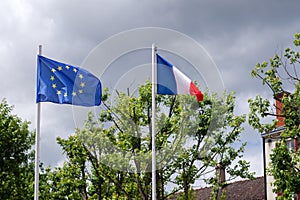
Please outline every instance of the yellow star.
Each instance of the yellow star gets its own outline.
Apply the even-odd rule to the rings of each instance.
[[[54,73],[56,70],[53,68],[50,70]]]
[[[57,87],[55,83],[53,85],[52,83],[52,88],[56,89],[55,88]]]
[[[64,97],[67,97],[68,96],[67,93],[64,93]]]
[[[73,70],[76,74],[77,70],[75,67]]]
[[[72,96],[76,96],[77,95],[76,92],[72,92]]]
[[[85,83],[83,82],[81,82],[80,85],[81,87],[85,87]]]
[[[67,65],[65,67],[68,71],[70,67]]]
[[[55,77],[53,76],[51,76],[50,80],[53,81],[55,80]]]
[[[62,69],[62,67],[60,66],[58,66],[58,70],[61,71]]]
[[[81,73],[79,76],[80,79],[83,79],[83,75]]]
[[[81,89],[77,91],[81,94],[83,93],[83,90],[82,91]]]
[[[61,91],[59,90],[57,90],[57,95],[61,95]]]

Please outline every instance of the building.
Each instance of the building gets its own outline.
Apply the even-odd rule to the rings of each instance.
[[[263,146],[263,150],[264,172],[265,181],[266,195],[266,199],[269,200],[274,200],[278,194],[274,193],[272,190],[272,185],[271,185],[274,180],[274,178],[266,173],[266,170],[271,160],[270,159],[270,155],[272,152],[272,148],[273,150],[276,146],[276,142],[280,139],[281,132],[285,130],[284,123],[284,119],[281,115],[282,105],[281,100],[284,94],[285,93],[282,93],[277,96],[278,101],[277,99],[275,103],[276,109],[276,117],[278,121],[276,127],[276,129],[270,132],[262,134]],[[297,138],[289,138],[287,142],[287,148],[292,149],[290,150],[298,151],[298,150],[300,146],[299,142]],[[300,195],[295,195],[295,200],[300,200]]]
[[[238,181],[231,183],[226,184],[220,191],[220,195],[224,189],[226,193],[226,200],[265,200],[265,198],[264,177],[258,177],[253,180],[244,180]],[[193,194],[195,200],[208,200],[210,199],[211,191],[211,187],[206,187],[204,188],[196,189]],[[176,194],[175,196],[171,198],[171,200],[175,200],[179,197]]]
[[[218,164],[216,168],[216,174],[217,174],[219,178],[219,183],[223,185],[222,186],[219,190],[218,192],[218,196],[221,197],[222,192],[225,192],[226,196],[226,200],[265,200],[265,186],[264,177],[258,177],[253,180],[242,180],[230,183],[226,183],[225,171],[225,167],[224,169],[221,164]],[[209,200],[211,196],[212,188],[210,187],[203,187],[205,188],[194,189],[193,194],[194,200]],[[173,196],[170,200],[174,200],[178,199],[178,195],[181,193],[178,193]]]
[[[225,190],[226,194],[226,199],[229,200],[263,200],[265,199],[264,178],[265,177],[257,177],[256,179],[252,180],[246,180],[238,181],[231,183],[225,185],[225,186],[220,190]],[[207,188],[203,188],[196,190],[195,191],[196,195],[195,196],[195,200],[209,200],[210,198],[211,188],[209,187]],[[222,193],[221,191],[219,192]]]

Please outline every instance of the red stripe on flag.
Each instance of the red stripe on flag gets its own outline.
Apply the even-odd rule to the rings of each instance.
[[[198,101],[203,101],[203,96],[202,92],[198,90],[198,89],[192,81],[190,84],[190,93],[191,95],[195,95]]]

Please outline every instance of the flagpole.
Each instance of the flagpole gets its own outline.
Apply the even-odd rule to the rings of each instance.
[[[36,108],[37,108],[36,113],[37,114],[36,121],[36,127],[35,150],[35,181],[34,186],[35,184],[34,193],[34,200],[38,200],[39,182],[39,171],[40,149],[40,119],[41,107],[40,102],[38,102]],[[39,45],[39,53],[37,54],[41,55],[42,53],[42,45]]]
[[[156,86],[157,88],[157,76],[156,69],[157,71],[156,60],[156,52],[157,50],[155,44],[152,44],[152,200],[156,200],[156,132],[155,125],[156,105],[156,99],[155,101],[157,91]]]

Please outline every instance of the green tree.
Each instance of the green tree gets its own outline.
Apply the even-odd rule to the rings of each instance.
[[[40,184],[40,191],[41,195],[40,199],[50,200],[61,199],[70,199],[77,200],[84,199],[84,200],[88,199],[87,187],[88,181],[87,182],[86,165],[86,153],[83,147],[76,137],[71,136],[66,140],[57,137],[58,144],[60,144],[64,152],[66,152],[68,159],[68,161],[64,163],[62,167],[57,167],[53,169],[49,167],[41,169]]]
[[[32,145],[34,144],[34,133],[29,131],[28,126],[29,122],[24,122],[17,116],[12,114],[13,107],[7,104],[6,100],[2,100],[0,104],[0,150],[1,148],[0,157],[0,195],[2,199],[33,199],[34,168],[33,160],[34,156],[32,149]]]
[[[62,148],[67,157],[67,160],[62,167],[57,167],[54,169],[47,168],[42,170],[40,190],[42,195],[41,199],[105,199],[109,200],[114,199],[133,199],[137,194],[135,180],[132,179],[132,175],[129,175],[125,172],[116,170],[113,168],[104,164],[103,163],[102,159],[104,159],[107,152],[111,151],[110,145],[104,146],[110,142],[107,133],[109,133],[109,129],[104,129],[97,126],[91,114],[90,113],[83,129],[77,129],[74,135],[67,138],[68,139],[57,138],[58,143]],[[135,186],[130,186],[135,184]]]
[[[245,121],[245,115],[238,116],[234,114],[235,100],[233,93],[231,93],[222,97],[218,97],[215,95],[210,96],[206,95],[204,101],[200,103],[201,113],[195,113],[190,109],[183,109],[192,111],[191,115],[185,124],[189,130],[186,132],[191,133],[190,137],[194,144],[188,146],[184,145],[181,154],[175,163],[178,175],[175,180],[181,190],[183,190],[182,199],[193,199],[192,184],[199,178],[211,171],[216,171],[215,168],[219,167],[231,175],[221,182],[220,179],[220,174],[217,173],[204,181],[212,185],[213,191],[212,189],[211,199],[219,199],[222,192],[225,193],[222,189],[226,182],[234,179],[238,177],[245,178],[253,178],[254,173],[250,173],[249,170],[250,164],[242,159],[245,143],[239,145],[241,132],[244,130],[242,125]],[[192,105],[190,101],[187,105]]]
[[[249,117],[249,123],[261,133],[265,133],[275,129],[277,121],[274,117],[275,116],[284,118],[284,130],[280,136],[280,140],[277,144],[271,155],[271,164],[268,170],[269,174],[273,176],[275,180],[273,184],[274,188],[274,192],[283,193],[283,196],[277,198],[291,198],[293,194],[300,194],[300,154],[294,151],[290,151],[287,147],[286,143],[287,139],[296,138],[299,140],[300,132],[300,82],[299,75],[300,53],[287,47],[281,56],[277,54],[267,62],[258,63],[252,71],[252,76],[262,80],[262,84],[267,86],[271,91],[274,98],[282,103],[282,108],[279,113],[275,113],[274,110],[278,109],[267,99],[258,96],[254,99],[249,99],[250,110]],[[295,47],[300,47],[300,33],[295,35],[294,43]],[[273,117],[272,121],[268,123],[262,121],[263,118],[267,118],[269,117]],[[279,98],[279,94],[284,94],[282,98]]]
[[[64,166],[74,166],[74,170],[68,168],[55,175],[61,177],[67,171],[68,175],[60,179],[62,191],[67,191],[62,196],[66,197],[71,194],[81,194],[82,199],[142,199],[146,200],[151,198],[151,153],[152,145],[151,108],[151,82],[139,87],[137,96],[121,93],[113,100],[109,99],[108,91],[104,91],[103,100],[104,108],[97,119],[90,113],[84,127],[76,130],[75,134],[67,139],[57,139],[69,159]],[[241,124],[245,121],[245,116],[234,115],[234,94],[224,95],[225,98],[219,98],[206,94],[205,101],[197,102],[194,97],[189,95],[165,96],[158,95],[156,101],[157,105],[156,128],[157,170],[157,199],[166,199],[177,192],[183,190],[183,199],[191,199],[193,194],[192,187],[196,180],[205,174],[215,170],[216,165],[221,163],[232,176],[253,177],[248,173],[249,163],[240,160],[237,165],[232,165],[233,161],[242,157],[243,150],[245,143],[236,149],[231,146],[237,141],[242,130]],[[166,191],[171,183],[176,185],[173,190]],[[209,179],[208,183],[213,183],[213,179]],[[222,187],[217,181],[217,188]],[[71,188],[65,184],[70,182]]]

